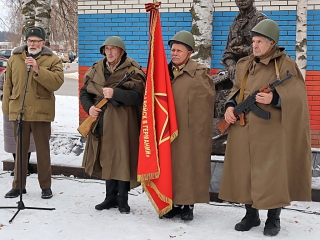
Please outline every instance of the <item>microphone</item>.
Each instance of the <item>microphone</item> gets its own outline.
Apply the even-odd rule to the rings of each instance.
[[[31,57],[34,58],[34,55],[33,54],[29,54],[29,52],[27,52],[27,57]],[[27,70],[29,73],[32,66],[31,65],[27,65]]]

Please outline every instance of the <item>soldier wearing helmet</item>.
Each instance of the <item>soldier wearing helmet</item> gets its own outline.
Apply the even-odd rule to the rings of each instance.
[[[253,227],[260,226],[259,209],[268,210],[267,217],[264,228],[263,235],[274,236],[280,232],[280,215],[282,207],[290,205],[291,201],[311,201],[311,153],[309,117],[305,81],[296,63],[284,52],[285,48],[276,46],[279,40],[279,25],[271,19],[266,19],[257,24],[251,31],[253,53],[249,56],[239,60],[236,67],[236,81],[226,104],[225,119],[230,125],[219,196],[220,199],[245,204],[246,214],[242,220],[234,226],[236,231],[248,231]],[[239,98],[245,99],[257,90],[278,79],[282,79],[288,76],[288,72],[292,74],[290,78],[281,84],[275,87],[275,91],[267,93],[259,92],[254,99],[257,107],[270,113],[270,119],[266,120],[259,117],[252,111],[245,112],[245,125],[241,125],[234,114],[234,107],[240,102]],[[296,181],[296,176],[299,176],[299,181]]]
[[[130,207],[128,204],[128,192],[130,189],[130,180],[136,180],[137,174],[138,147],[141,112],[145,86],[145,75],[140,66],[136,61],[127,56],[125,44],[121,38],[117,36],[111,36],[106,39],[100,48],[100,53],[105,57],[94,63],[86,73],[84,79],[84,85],[80,91],[80,100],[84,110],[91,116],[97,118],[97,122],[89,134],[86,144],[83,161],[85,170],[89,175],[93,175],[106,181],[106,195],[103,202],[94,207],[98,210],[109,209],[117,206],[120,213],[130,213]],[[108,103],[101,109],[95,106],[95,103],[102,98],[108,99]],[[133,71],[133,75],[124,83],[120,86],[115,87],[125,76],[125,75]]]
[[[209,187],[211,172],[210,162],[211,148],[211,139],[215,92],[214,85],[209,73],[209,69],[189,58],[195,48],[195,43],[193,35],[189,32],[185,31],[180,31],[174,35],[168,43],[171,50],[171,61],[168,65],[174,98],[179,129],[179,136],[171,143],[173,184],[173,209],[163,216],[166,218],[172,218],[178,215],[184,220],[193,220],[193,211],[195,203],[205,203],[209,202]],[[193,179],[197,179],[196,183]]]

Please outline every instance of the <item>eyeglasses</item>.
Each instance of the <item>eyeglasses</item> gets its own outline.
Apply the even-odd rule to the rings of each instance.
[[[27,42],[30,43],[39,43],[43,41],[44,40],[33,40],[27,39]]]

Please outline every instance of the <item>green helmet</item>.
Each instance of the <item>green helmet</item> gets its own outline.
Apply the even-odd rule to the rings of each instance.
[[[115,46],[120,48],[125,52],[126,52],[126,48],[124,43],[122,39],[120,37],[116,36],[111,36],[109,37],[105,40],[103,44],[100,48],[100,52],[103,56],[104,54],[105,56],[104,49],[106,45],[110,45]]]
[[[279,28],[278,24],[274,21],[269,19],[264,19],[255,26],[251,31],[251,32],[260,34],[265,36],[273,40],[277,43],[278,43],[279,39]]]
[[[174,42],[178,42],[184,44],[190,51],[190,47],[193,52],[195,48],[195,41],[193,36],[190,32],[183,30],[174,35],[171,40],[168,41],[168,44],[171,46]]]

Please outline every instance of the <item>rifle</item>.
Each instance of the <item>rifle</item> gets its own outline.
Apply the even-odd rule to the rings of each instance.
[[[281,80],[277,79],[274,81],[264,86],[258,90],[257,89],[254,93],[239,104],[235,106],[234,111],[235,116],[240,120],[240,125],[244,126],[245,124],[244,114],[249,112],[250,111],[251,111],[257,115],[257,116],[266,120],[270,120],[270,112],[263,110],[260,108],[255,104],[256,100],[256,96],[259,92],[268,93],[272,91],[274,91],[275,87],[281,84],[288,79],[292,77],[292,74],[287,71],[287,76]],[[224,119],[219,123],[218,122],[217,127],[221,133],[222,134],[223,134],[227,131],[230,126],[230,124]]]
[[[84,137],[86,138],[91,130],[94,123],[96,122],[97,118],[95,117],[89,116],[77,129],[80,134]],[[135,73],[135,69],[130,72],[131,68],[129,68],[122,80],[116,84],[113,88],[119,87],[129,80],[131,76]],[[107,99],[103,97],[101,97],[94,106],[97,108],[101,108],[100,109],[109,102],[109,99]]]

